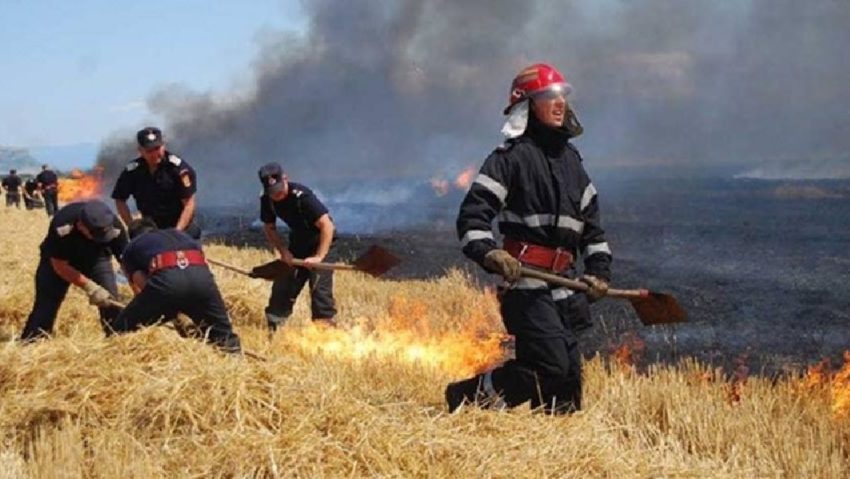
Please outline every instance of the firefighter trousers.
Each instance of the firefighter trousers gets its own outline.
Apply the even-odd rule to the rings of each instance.
[[[70,284],[56,274],[50,262],[49,258],[42,256],[37,267],[35,278],[35,298],[33,308],[29,315],[21,337],[22,341],[29,341],[51,334],[58,311],[67,293]],[[90,266],[84,266],[72,265],[85,275],[110,292],[113,296],[117,296],[117,284],[110,257],[105,256],[99,258]],[[99,307],[101,325],[106,330],[109,321],[117,316],[120,311],[119,307]]]

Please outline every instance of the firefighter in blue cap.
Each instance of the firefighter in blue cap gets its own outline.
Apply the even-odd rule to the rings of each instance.
[[[137,132],[138,151],[140,156],[128,163],[119,176],[111,196],[115,201],[116,208],[122,220],[128,225],[133,219],[127,201],[131,195],[143,217],[150,218],[160,228],[174,228],[186,232],[197,240],[201,235],[201,230],[194,221],[197,188],[195,171],[185,160],[167,150],[161,129],[154,127],[147,127]]]
[[[310,263],[322,262],[330,251],[335,229],[327,208],[307,186],[289,181],[280,164],[272,162],[261,167],[258,174],[264,189],[260,199],[260,218],[264,226],[264,232],[270,244],[279,254],[281,261],[288,263],[294,258],[303,259],[306,267],[294,268],[291,276],[277,279],[273,282],[272,293],[265,311],[269,329],[273,332],[284,324],[291,314],[298,295],[305,285],[309,283],[311,299],[312,321],[335,327],[336,308],[333,294],[332,271],[312,269]],[[288,245],[284,245],[276,229],[276,218],[282,219],[289,228]]]
[[[51,220],[47,235],[40,247],[41,254],[35,277],[35,301],[21,336],[22,341],[31,341],[51,334],[58,311],[70,285],[74,285],[82,289],[88,297],[91,304],[98,307],[102,326],[107,332],[109,321],[116,317],[122,308],[113,301],[117,294],[116,278],[111,262],[111,256],[119,260],[128,242],[127,234],[120,220],[105,203],[97,200],[69,204],[60,209]]]
[[[226,351],[235,353],[241,351],[239,337],[234,333],[221,295],[206,261],[200,243],[186,233],[175,228],[159,229],[151,219],[143,218],[132,222],[129,227],[131,241],[123,253],[122,267],[136,296],[111,324],[111,330],[116,333],[128,332],[159,322],[164,317],[166,321],[174,317],[177,312],[185,313],[196,325],[207,340]]]

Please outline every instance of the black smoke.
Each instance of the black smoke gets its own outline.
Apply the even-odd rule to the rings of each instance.
[[[369,180],[424,182],[434,175],[452,176],[468,165],[479,164],[500,140],[501,113],[513,75],[528,63],[544,61],[557,65],[576,88],[572,100],[586,130],[577,141],[591,171],[629,172],[643,169],[692,175],[711,174],[722,166],[736,171],[804,162],[811,157],[832,159],[845,172],[850,148],[850,103],[846,90],[850,82],[850,3],[843,0],[815,0],[804,4],[787,0],[721,2],[652,0],[634,1],[477,0],[460,2],[447,0],[366,0],[354,2],[304,0],[309,29],[302,33],[283,32],[265,42],[254,61],[256,85],[248,92],[196,92],[174,85],[162,87],[148,98],[149,109],[166,119],[165,130],[172,148],[197,167],[204,202],[233,201],[258,190],[255,169],[266,161],[279,160],[294,179],[322,186],[324,193],[353,190],[371,194]],[[98,160],[113,175],[134,152],[131,141],[106,141]]]

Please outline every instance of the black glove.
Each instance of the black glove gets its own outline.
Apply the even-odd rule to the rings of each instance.
[[[486,254],[483,261],[483,265],[489,270],[503,276],[508,282],[516,282],[521,276],[521,265],[520,261],[513,257],[506,251],[502,249],[494,249]]]

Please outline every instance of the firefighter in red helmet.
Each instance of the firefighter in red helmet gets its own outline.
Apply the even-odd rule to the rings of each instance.
[[[600,221],[597,192],[582,164],[581,156],[570,140],[582,133],[582,128],[566,99],[573,88],[559,71],[550,65],[536,64],[523,69],[513,80],[505,113],[507,120],[502,130],[508,140],[486,159],[460,207],[457,228],[464,254],[489,272],[501,275],[506,280],[500,288],[501,313],[507,332],[515,337],[516,357],[499,367],[480,375],[448,385],[445,392],[449,410],[454,411],[464,403],[513,407],[530,401],[531,406],[556,415],[581,409],[581,356],[578,349],[578,334],[590,326],[589,303],[606,294],[612,257]],[[577,276],[591,287],[587,293],[576,292],[534,279],[521,277],[522,266],[570,277]],[[500,247],[491,227],[493,219],[504,238]],[[577,272],[577,258],[582,261],[582,273]]]

